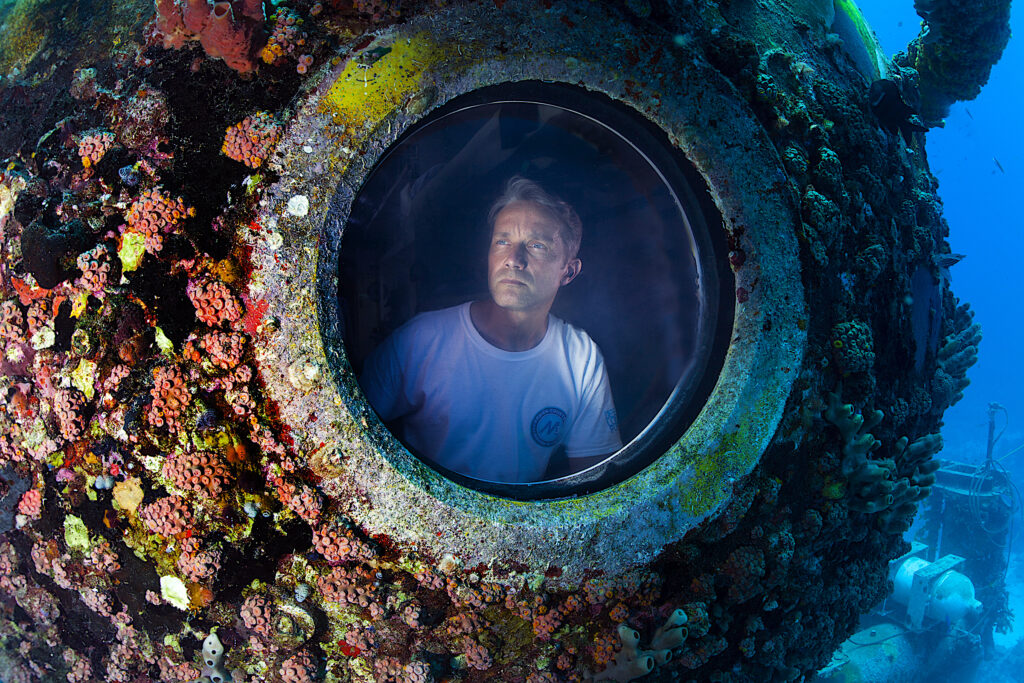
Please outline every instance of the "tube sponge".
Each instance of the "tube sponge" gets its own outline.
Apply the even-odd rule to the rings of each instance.
[[[664,624],[657,629],[652,639],[651,647],[655,650],[671,650],[682,645],[687,636],[687,630],[685,626],[688,620],[686,612],[681,609],[676,609],[668,618]]]
[[[206,0],[156,0],[155,28],[166,49],[180,49],[188,41],[198,40],[209,56],[222,59],[233,69],[241,73],[249,73],[255,69],[255,55],[267,40],[264,28],[265,19],[261,0],[237,0],[211,3]]]
[[[207,678],[214,683],[223,683],[232,680],[223,665],[223,660],[225,652],[224,648],[215,631],[211,632],[204,641],[203,646],[203,663],[202,676]]]
[[[838,427],[843,440],[841,470],[848,483],[850,510],[871,514],[878,513],[882,529],[888,533],[901,533],[908,528],[917,509],[916,503],[929,495],[939,464],[930,458],[942,447],[942,438],[937,434],[928,434],[911,441],[906,437],[899,438],[894,445],[892,458],[871,457],[881,444],[868,430],[873,429],[882,419],[881,411],[869,411],[866,417],[855,413],[852,405],[842,403],[837,394],[830,392],[824,418]]]
[[[200,43],[209,56],[222,59],[233,69],[241,73],[246,73],[255,69],[255,44],[262,31],[262,21],[258,24],[241,16],[236,18],[230,2],[218,2],[213,5],[206,27],[199,35]]]
[[[977,350],[982,337],[980,325],[974,322],[974,314],[966,303],[957,308],[951,322],[952,332],[946,336],[937,354],[938,367],[931,382],[931,397],[933,411],[941,412],[962,398],[964,389],[968,386],[967,371],[977,361]]]
[[[649,674],[655,667],[655,652],[639,650],[639,633],[623,622],[618,628],[618,634],[622,644],[622,648],[611,665],[603,671],[595,675],[594,681],[616,681],[620,683],[625,683]]]

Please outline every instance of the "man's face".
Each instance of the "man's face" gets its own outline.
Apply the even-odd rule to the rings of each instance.
[[[495,219],[488,256],[489,288],[494,302],[501,308],[513,311],[548,311],[560,286],[569,283],[578,273],[581,265],[579,259],[568,260],[567,247],[560,233],[558,222],[541,207],[529,202],[513,202],[500,211]]]

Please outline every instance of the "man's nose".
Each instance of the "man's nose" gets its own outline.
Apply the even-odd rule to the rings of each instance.
[[[505,264],[508,267],[516,269],[521,269],[525,267],[526,263],[526,246],[523,244],[516,244],[509,252]]]

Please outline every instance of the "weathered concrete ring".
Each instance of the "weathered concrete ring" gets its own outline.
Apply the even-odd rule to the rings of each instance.
[[[262,214],[247,235],[254,267],[250,295],[264,297],[277,324],[267,329],[258,353],[259,370],[298,451],[322,478],[322,487],[368,535],[435,561],[450,555],[448,566],[472,567],[486,577],[500,578],[512,570],[559,576],[558,582],[577,583],[587,571],[614,574],[651,561],[665,547],[720,509],[731,495],[733,483],[751,471],[775,433],[804,352],[806,316],[796,236],[800,218],[776,150],[738,93],[693,47],[675,45],[670,35],[653,38],[594,5],[584,20],[577,8],[544,10],[534,4],[509,1],[500,11],[490,2],[449,9],[356,41],[351,52],[330,69],[304,102],[279,147],[277,163],[283,175],[265,199]],[[736,272],[737,298],[732,336],[718,383],[697,419],[667,452],[635,476],[599,492],[573,498],[524,502],[490,496],[446,479],[411,455],[382,425],[364,399],[348,363],[336,311],[338,252],[353,198],[378,159],[401,134],[431,110],[460,95],[490,85],[526,80],[564,82],[598,91],[636,110],[659,126],[705,180],[732,242],[747,256]],[[504,27],[520,27],[513,46]]]

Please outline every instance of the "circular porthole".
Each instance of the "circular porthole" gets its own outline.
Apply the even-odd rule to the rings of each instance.
[[[372,404],[399,440],[431,467],[455,482],[492,494],[519,499],[555,498],[597,491],[628,478],[651,463],[679,438],[701,409],[715,383],[728,347],[735,287],[725,254],[724,230],[702,180],[662,132],[636,112],[606,96],[568,85],[528,81],[486,87],[455,98],[407,130],[379,159],[357,194],[341,239],[337,304],[348,358]],[[550,307],[554,322],[532,352],[509,353],[491,344],[474,324],[472,302],[495,302],[490,257],[503,193],[516,176],[570,205],[582,224],[578,275],[559,288]],[[599,349],[611,395],[603,399],[590,390],[582,368],[592,357],[561,340],[579,332]],[[513,318],[518,300],[495,306]]]
[[[439,560],[449,555],[468,567],[553,566],[570,583],[593,571],[613,573],[648,560],[723,506],[772,440],[803,359],[806,317],[796,240],[801,220],[776,149],[729,82],[685,45],[667,50],[661,73],[673,75],[656,85],[630,58],[648,44],[610,16],[589,13],[587,34],[566,32],[547,13],[523,47],[512,49],[490,30],[492,7],[478,3],[450,10],[459,20],[414,20],[361,44],[323,76],[279,142],[281,176],[246,237],[254,270],[250,294],[266,303],[266,332],[257,351],[260,377],[302,460],[349,519],[369,535]],[[379,419],[359,381],[368,357],[394,332],[421,313],[484,300],[491,294],[489,213],[513,176],[527,178],[572,207],[582,224],[581,271],[554,296],[550,313],[584,332],[603,353],[623,447],[572,473],[545,468],[539,475],[499,481],[432,463],[403,444],[401,428]],[[527,412],[518,432],[552,442],[570,413],[554,403]],[[503,386],[487,383],[480,406]],[[591,48],[594,26],[600,26],[601,49]]]

